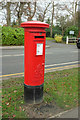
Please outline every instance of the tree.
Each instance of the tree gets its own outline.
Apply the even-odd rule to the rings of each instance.
[[[0,2],[0,6],[2,8],[3,11],[2,11],[2,17],[3,17],[3,19],[5,19],[6,20],[7,26],[10,26],[11,23],[11,10],[10,10],[10,7],[11,7],[11,2],[4,2],[4,1],[2,1]],[[5,12],[6,9],[6,12]],[[7,13],[7,14],[6,14]]]
[[[51,22],[49,16],[48,19],[47,18],[46,23],[48,23],[50,26]]]
[[[60,16],[57,18],[57,22],[60,27],[61,27],[62,31],[62,35],[64,35],[64,32],[66,28],[67,24],[67,20],[68,16],[67,15],[65,16]]]
[[[27,2],[27,3],[24,9],[24,14],[26,18],[27,16],[27,20],[30,21],[31,21],[34,16],[36,12],[36,2]]]
[[[72,19],[75,19],[73,21],[73,25],[76,25],[77,12],[78,2],[80,0],[74,0],[73,2],[69,2],[66,6],[65,3],[61,9],[66,10],[70,15],[71,17],[72,15]]]
[[[7,2],[6,8],[7,12],[7,26],[10,26],[11,24],[11,9],[10,11],[11,2]]]
[[[80,31],[80,0],[78,3],[78,30]],[[79,33],[80,33],[80,32],[79,32]]]
[[[17,20],[19,27],[21,23],[21,19],[24,9],[24,5],[27,3],[25,2],[18,2],[17,5],[16,9],[17,13]]]
[[[53,23],[54,11],[54,1],[52,4],[52,15],[51,22],[50,33],[50,37],[52,37],[52,33],[53,29],[52,31],[53,27]]]
[[[43,3],[45,7],[42,6],[42,3],[38,3],[37,5],[37,9],[36,13],[37,15],[36,14],[37,20],[44,22],[46,15],[49,9],[49,7],[51,4],[51,2],[47,3],[49,2],[45,3],[47,2]]]

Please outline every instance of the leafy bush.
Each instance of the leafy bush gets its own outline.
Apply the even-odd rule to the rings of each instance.
[[[24,43],[24,29],[22,28],[15,28],[3,26],[2,29],[2,45],[23,45]]]
[[[57,43],[61,43],[62,41],[62,37],[63,36],[59,35],[56,34],[54,38]]]

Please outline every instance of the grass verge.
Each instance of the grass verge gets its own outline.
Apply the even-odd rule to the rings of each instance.
[[[70,45],[76,45],[76,43],[67,43]]]
[[[78,105],[78,68],[74,68],[72,69],[66,70],[54,72],[48,73],[45,74],[44,81],[44,102],[48,102],[47,103],[54,101],[58,104],[57,105],[61,107],[61,108],[68,109],[72,108]],[[24,93],[24,87],[23,82],[24,84],[24,78],[22,77],[20,78],[11,78],[8,80],[3,80],[2,87],[3,87],[2,96],[2,108],[3,106],[2,110],[3,118],[27,118],[26,113],[26,111],[23,106],[24,104],[24,97],[23,99]]]
[[[44,100],[48,102],[52,102],[50,101],[55,100],[58,106],[62,107],[60,108],[68,109],[72,108],[78,105],[78,69],[73,68],[73,69],[66,70],[60,71],[49,73],[46,74],[45,77],[44,92],[48,93],[48,96],[44,96]]]
[[[55,38],[47,37],[46,36],[46,40],[53,40]]]

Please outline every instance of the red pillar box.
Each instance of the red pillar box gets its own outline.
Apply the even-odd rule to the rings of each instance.
[[[21,27],[25,28],[24,29],[25,34],[24,47],[25,45],[24,50],[24,98],[27,104],[28,103],[38,103],[42,101],[43,97],[43,92],[44,76],[45,60],[45,45],[46,35],[45,28],[49,28],[49,25],[45,23],[38,21],[29,21],[27,22],[21,23]]]

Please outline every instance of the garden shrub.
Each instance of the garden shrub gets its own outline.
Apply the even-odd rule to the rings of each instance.
[[[56,34],[54,38],[57,43],[61,43],[62,41],[62,35],[58,35]]]
[[[3,26],[2,29],[2,45],[24,45],[24,29],[22,28],[15,28]]]

